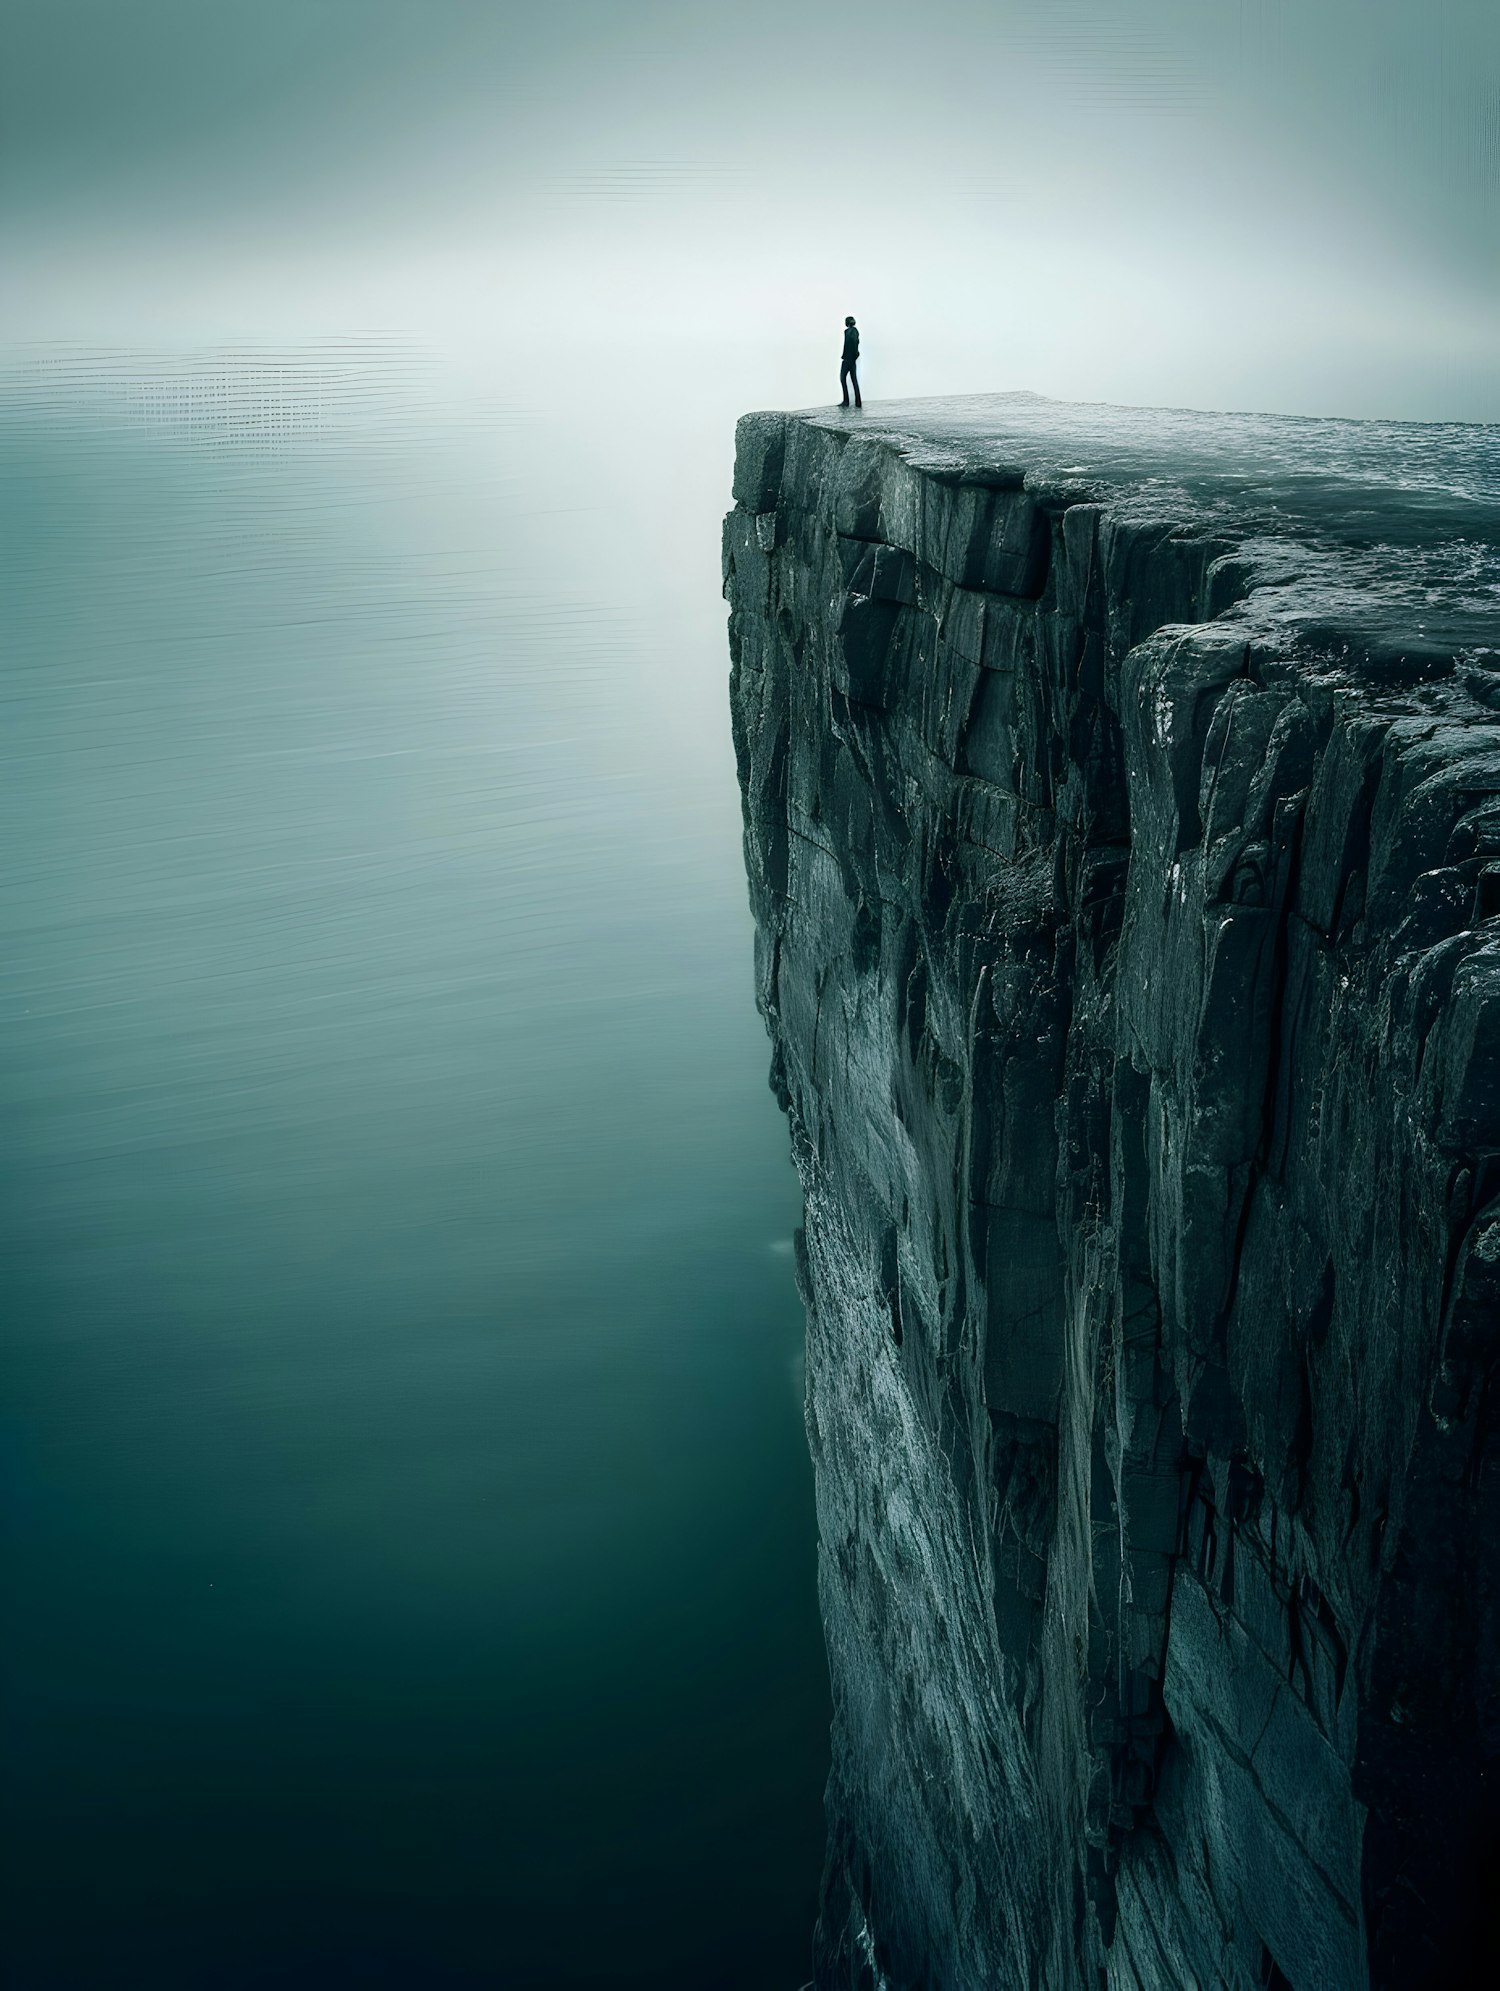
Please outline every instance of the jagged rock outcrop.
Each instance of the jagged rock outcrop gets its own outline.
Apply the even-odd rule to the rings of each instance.
[[[1500,1481],[1493,1386],[1500,1334],[1500,449],[1493,432],[1078,409],[1004,397],[742,421],[724,561],[759,992],[806,1202],[797,1266],[808,1314],[808,1401],[835,1726],[819,1986],[1344,1987],[1462,1982],[1488,1929],[1500,1699]]]

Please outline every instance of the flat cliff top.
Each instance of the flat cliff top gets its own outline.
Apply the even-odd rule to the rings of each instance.
[[[828,408],[799,411],[782,418],[887,448],[936,479],[1025,489],[1051,510],[1082,502],[1102,503],[1116,516],[1159,519],[1181,533],[1219,537],[1243,559],[1248,587],[1241,613],[1303,650],[1352,641],[1375,662],[1395,644],[1407,668],[1426,650],[1436,674],[1467,665],[1500,672],[1500,425],[1345,420],[1058,402],[1028,392],[867,403],[862,412]]]
[[[731,708],[756,942],[756,991],[805,1198],[795,1269],[807,1310],[807,1397],[834,1722],[817,1985],[1230,1986],[1288,1984],[1328,1991],[1471,1981],[1481,1919],[1470,1856],[1495,1814],[1500,1286],[1500,429],[1131,410],[995,396],[745,417],[724,536]]]

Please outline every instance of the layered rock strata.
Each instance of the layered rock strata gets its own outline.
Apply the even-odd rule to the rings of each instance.
[[[831,415],[745,417],[725,538],[733,704],[762,1009],[806,1202],[797,1266],[808,1315],[808,1406],[835,1728],[817,1978],[820,1987],[1345,1987],[1463,1981],[1486,1930],[1495,1821],[1500,1514],[1493,1383],[1500,1340],[1500,528],[1494,434],[1132,413],[1000,398]]]

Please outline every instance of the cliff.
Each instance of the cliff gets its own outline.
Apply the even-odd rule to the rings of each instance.
[[[725,548],[735,726],[762,1007],[806,1201],[797,1265],[808,1317],[807,1426],[816,1469],[821,1585],[835,1713],[819,1986],[1347,1987],[1460,1981],[1486,1928],[1496,1817],[1499,1482],[1492,1387],[1500,1329],[1500,456],[1494,431],[1070,408],[1023,396],[742,420]]]

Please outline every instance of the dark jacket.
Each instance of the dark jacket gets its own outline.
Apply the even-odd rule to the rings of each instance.
[[[857,361],[859,354],[859,334],[856,326],[851,325],[845,327],[842,358],[843,363],[848,364]]]

